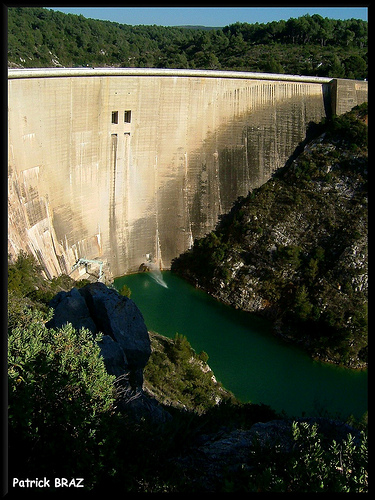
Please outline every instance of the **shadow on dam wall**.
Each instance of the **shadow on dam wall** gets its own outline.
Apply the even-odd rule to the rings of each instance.
[[[244,114],[221,125],[217,130],[208,133],[201,146],[188,154],[181,148],[177,155],[176,176],[159,188],[152,203],[147,208],[146,212],[151,215],[135,220],[128,235],[130,246],[124,245],[121,260],[131,262],[142,256],[142,262],[147,261],[146,254],[150,255],[165,269],[169,268],[171,260],[190,247],[195,239],[203,236],[216,227],[219,215],[228,212],[238,197],[247,195],[249,191],[265,183],[277,169],[283,166],[300,142],[305,138],[308,125],[314,120],[321,121],[323,105],[321,97],[316,96],[314,105],[310,96],[308,107],[303,99],[293,98],[286,102]],[[123,264],[118,260],[119,267]]]

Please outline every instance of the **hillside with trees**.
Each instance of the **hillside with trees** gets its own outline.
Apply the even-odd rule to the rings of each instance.
[[[367,79],[367,22],[355,19],[339,20],[324,18],[316,14],[263,24],[236,23],[222,28],[145,26],[141,25],[134,26],[107,21],[88,19],[81,15],[66,14],[43,8],[18,7],[8,9],[8,66],[16,68],[29,67],[72,67],[79,66],[112,67],[189,68],[297,74],[360,79]]]

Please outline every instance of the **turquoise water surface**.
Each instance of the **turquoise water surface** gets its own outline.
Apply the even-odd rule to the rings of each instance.
[[[248,313],[236,310],[220,303],[201,290],[197,289],[171,272],[166,271],[158,275],[151,273],[142,273],[125,276],[115,280],[115,285],[118,290],[125,284],[131,289],[131,297],[142,312],[148,329],[173,338],[176,332],[185,335],[196,352],[206,351],[209,356],[208,362],[218,380],[237,397],[244,402],[264,403],[279,411],[284,410],[288,416],[312,416],[328,414],[332,417],[346,418],[350,415],[360,418],[367,410],[367,371],[356,371],[324,363],[314,361],[304,352],[298,348],[284,342],[272,335],[271,326],[268,322]]]

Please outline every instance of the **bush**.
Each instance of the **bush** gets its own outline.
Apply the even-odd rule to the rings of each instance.
[[[251,453],[251,468],[249,472],[241,471],[234,477],[227,477],[225,491],[265,492],[288,492],[303,493],[330,492],[363,493],[368,492],[368,449],[367,436],[362,431],[360,444],[356,443],[354,438],[349,433],[346,439],[339,443],[334,440],[325,443],[318,431],[318,424],[311,425],[305,422],[294,422],[292,426],[292,449],[288,452],[281,452],[281,444],[262,446],[256,442]]]
[[[131,294],[131,290],[125,283],[120,290],[121,291],[119,293],[123,296],[130,298]]]
[[[76,281],[69,276],[65,274],[55,277],[50,280],[46,280],[42,274],[42,267],[38,264],[33,256],[21,251],[18,255],[14,263],[9,256],[8,261],[8,291],[16,294],[20,297],[27,297],[33,305],[42,310],[47,311],[50,300],[61,290],[69,290],[74,287],[80,288],[91,282],[86,279]]]
[[[198,356],[198,357],[203,363],[207,363],[207,362],[209,358],[208,354],[204,351],[201,351]]]
[[[368,111],[368,103],[366,102],[358,106],[354,107],[351,111],[340,116],[335,116],[330,120],[327,121],[327,127],[325,141],[333,140],[338,141],[341,143],[346,143],[350,146],[355,146],[358,148],[363,148],[367,147],[368,141],[368,128],[366,124],[363,120],[367,115]]]
[[[38,284],[42,283],[42,278],[40,272],[40,268],[33,257],[22,251],[18,255],[16,260],[13,264],[11,261],[8,266],[8,290],[15,291],[23,295],[26,295],[34,290],[38,289]]]
[[[24,309],[24,325],[13,327],[9,333],[8,351],[10,469],[16,477],[32,477],[42,470],[44,474],[59,477],[85,477],[85,486],[89,486],[102,466],[101,450],[105,448],[106,436],[105,417],[111,413],[114,400],[113,377],[107,374],[99,347],[88,330],[75,331],[70,324],[56,330],[45,328],[45,319],[41,311]]]
[[[208,355],[203,350],[197,355],[185,336],[177,333],[172,341],[154,333],[151,337],[152,345],[152,353],[144,371],[145,383],[152,393],[158,393],[158,399],[166,403],[185,408],[198,414],[202,414],[216,405],[218,401],[229,399],[233,396],[227,391],[223,390],[220,384],[212,380],[212,373],[204,364],[208,359]]]

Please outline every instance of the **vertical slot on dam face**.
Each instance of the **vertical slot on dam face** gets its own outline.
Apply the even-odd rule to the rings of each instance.
[[[117,154],[117,147],[118,139],[117,134],[111,134],[111,156],[110,160],[111,172],[111,178],[110,187],[111,191],[110,200],[110,209],[111,219],[115,219],[115,213],[116,191],[116,176]]]
[[[117,134],[111,134],[111,142],[110,165],[110,171],[111,169],[109,188],[110,188],[109,211],[109,233],[111,249],[112,258],[116,263],[117,259],[117,251],[116,220],[116,178],[117,156],[117,152],[118,138]],[[117,118],[112,114],[112,121]],[[117,115],[118,118],[118,112]]]
[[[130,132],[124,132],[124,177],[123,181],[124,187],[122,199],[123,209],[122,215],[124,220],[123,225],[123,240],[122,257],[125,263],[128,262],[129,254],[129,228],[128,219],[129,187],[130,164],[131,160],[131,137]],[[125,119],[126,117],[130,120],[130,111],[125,111]],[[129,113],[128,117],[126,113]]]

